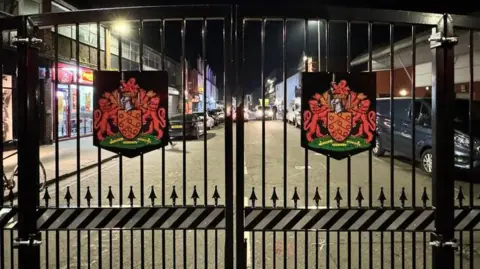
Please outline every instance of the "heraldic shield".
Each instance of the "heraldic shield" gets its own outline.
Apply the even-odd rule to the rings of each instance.
[[[142,115],[141,110],[130,110],[132,111],[118,110],[118,128],[120,132],[126,139],[130,140],[135,138],[139,135],[142,128],[141,122],[142,120]]]
[[[168,144],[169,137],[167,125],[168,115],[168,74],[163,71],[148,71],[144,72],[132,71],[121,72],[111,71],[94,71],[94,130],[93,141],[94,145],[113,152],[119,153],[127,157],[134,157],[162,147]]]
[[[330,135],[336,142],[342,142],[346,140],[351,133],[352,123],[352,112],[343,112],[337,113],[331,112],[327,114],[327,128]]]
[[[374,74],[366,73],[334,73],[318,72],[320,73],[302,73],[302,126],[301,145],[305,148],[331,157],[339,160],[370,149],[375,146],[376,124],[375,100],[376,96],[376,80]]]

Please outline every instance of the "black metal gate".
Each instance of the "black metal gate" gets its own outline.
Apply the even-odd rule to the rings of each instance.
[[[278,268],[454,268],[475,268],[478,261],[476,232],[480,227],[480,216],[474,182],[455,184],[454,161],[461,157],[454,153],[454,117],[455,59],[454,48],[458,41],[453,29],[466,33],[465,47],[460,48],[469,58],[462,72],[468,72],[469,107],[467,141],[467,166],[477,167],[479,147],[474,137],[474,65],[476,31],[480,26],[472,17],[395,11],[303,6],[266,8],[242,6],[174,6],[91,10],[5,18],[1,21],[3,36],[4,41],[1,53],[2,66],[5,53],[17,53],[18,74],[9,74],[15,77],[18,107],[15,127],[18,133],[18,196],[15,188],[5,192],[1,199],[0,268]],[[319,156],[300,148],[300,140],[289,141],[289,134],[297,134],[287,123],[287,101],[283,102],[282,123],[266,121],[263,108],[260,122],[248,123],[261,129],[261,135],[248,133],[244,114],[233,111],[244,111],[246,81],[252,78],[248,56],[258,61],[262,101],[266,96],[267,23],[277,24],[283,53],[275,56],[280,64],[283,97],[287,96],[289,38],[303,39],[303,71],[352,72],[352,50],[362,31],[367,51],[366,72],[373,72],[382,52],[388,56],[387,68],[389,72],[390,122],[395,123],[396,52],[409,46],[396,44],[396,29],[406,28],[411,47],[411,113],[415,116],[417,45],[428,41],[416,39],[421,30],[437,26],[437,32],[430,35],[432,83],[432,187],[417,181],[416,161],[406,162],[406,172],[396,165],[399,161],[390,155],[386,170],[371,153],[349,157],[345,162]],[[75,116],[74,173],[63,174],[67,149],[62,148],[58,132],[60,124],[59,63],[73,61],[76,69],[74,83],[75,108],[81,109],[80,68],[89,59],[94,59],[93,70],[144,70],[149,61],[158,62],[157,69],[167,70],[178,82],[184,120],[187,109],[190,32],[197,37],[203,61],[195,67],[200,74],[207,74],[208,46],[212,45],[215,54],[221,54],[222,84],[226,116],[224,130],[205,133],[199,143],[187,143],[184,132],[178,157],[165,149],[134,159],[124,159],[121,155],[104,157],[107,152],[97,149],[94,166],[87,165],[89,156],[82,157],[86,144],[81,136],[82,120],[79,111]],[[47,178],[47,187],[39,194],[36,182],[40,158],[38,114],[53,114],[54,139],[52,176]],[[38,68],[45,59],[52,65],[53,111],[48,112],[44,100],[38,100]],[[132,23],[137,44],[130,43],[126,49],[122,35],[116,35],[117,53],[111,53],[106,33],[114,27],[109,23],[119,20]],[[175,23],[180,45],[179,77],[167,68],[172,65],[168,55],[176,48],[167,44],[168,23]],[[147,29],[156,29],[160,43],[160,57],[146,55]],[[382,36],[388,35],[388,50],[374,49],[376,25],[383,25]],[[82,26],[92,29],[94,42],[85,48]],[[260,49],[254,57],[251,52],[248,34],[256,35]],[[258,154],[249,155],[249,141],[261,140]],[[340,39],[344,41],[345,57],[332,54]],[[269,168],[268,155],[280,163],[281,171]],[[209,140],[218,134],[224,137],[223,149]],[[261,159],[253,164],[254,176],[247,172],[247,162],[254,161],[254,155]],[[117,68],[107,63],[114,54],[117,58]],[[65,41],[61,32],[70,28],[70,39]],[[280,142],[267,149],[267,138]],[[316,67],[308,59],[308,55],[317,56]],[[413,120],[411,138],[415,142],[416,128]],[[304,159],[288,158],[290,150]],[[297,164],[298,173],[292,173],[290,162]],[[197,149],[202,159],[188,156]],[[281,132],[269,133],[275,126],[281,126]],[[213,166],[220,167],[221,174],[211,172]],[[417,144],[410,143],[411,152],[417,152]],[[389,148],[395,150],[396,142],[391,138]],[[410,187],[401,181],[409,175]],[[256,24],[254,30],[246,31],[250,24]],[[203,79],[203,90],[207,90],[207,79]],[[204,96],[203,111],[207,111],[207,102]],[[137,56],[134,51],[135,45],[141,47]],[[395,128],[391,128],[391,137],[396,137]],[[5,175],[3,159],[1,169]]]

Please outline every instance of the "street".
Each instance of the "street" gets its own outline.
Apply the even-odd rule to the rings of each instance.
[[[296,189],[299,199],[297,207],[316,207],[313,199],[317,186],[321,198],[319,207],[336,207],[338,203],[334,199],[338,191],[342,197],[340,207],[358,207],[356,199],[360,187],[364,199],[361,206],[368,206],[370,194],[372,198],[372,206],[380,206],[378,199],[382,187],[386,197],[385,206],[401,206],[400,197],[403,187],[407,198],[404,205],[422,207],[421,195],[425,187],[429,199],[426,206],[431,206],[431,179],[417,168],[415,172],[415,195],[413,195],[411,162],[395,159],[391,173],[390,157],[373,158],[371,183],[369,179],[369,163],[368,152],[351,157],[351,175],[349,183],[348,160],[337,161],[308,151],[308,167],[305,161],[305,151],[300,145],[300,129],[287,125],[286,163],[284,167],[284,154],[283,121],[265,121],[265,165],[262,167],[262,121],[245,122],[245,163],[233,166],[243,166],[245,179],[244,186],[246,200],[250,197],[253,187],[257,198],[256,206],[273,206],[271,198],[274,188],[279,199],[275,204],[282,208],[285,200],[288,207],[294,207],[293,195]],[[213,204],[212,196],[216,186],[220,196],[219,204],[225,204],[225,171],[224,167],[225,137],[223,125],[208,131],[206,165],[204,161],[204,139],[187,141],[184,149],[182,141],[176,141],[176,147],[166,147],[164,161],[160,150],[148,153],[144,156],[142,173],[140,157],[129,159],[114,159],[102,164],[100,186],[98,168],[82,171],[78,182],[76,174],[59,182],[60,206],[66,206],[68,202],[64,198],[68,188],[73,198],[70,203],[72,207],[87,207],[86,193],[88,189],[93,197],[90,206],[98,206],[99,186],[101,206],[108,206],[109,187],[114,195],[113,205],[130,206],[129,194],[131,189],[135,197],[133,206],[151,206],[150,196],[152,185],[156,195],[155,205],[172,205],[171,195],[174,187],[177,195],[176,205],[193,205],[192,193],[195,187],[199,196],[198,205]],[[183,232],[165,231],[165,250],[161,246],[162,231],[144,231],[145,245],[140,244],[141,231],[103,231],[100,235],[102,243],[101,251],[98,243],[99,232],[60,232],[60,266],[55,263],[56,234],[50,231],[42,246],[42,262],[45,269],[48,254],[49,268],[67,268],[68,263],[75,269],[77,264],[77,235],[81,238],[80,251],[81,268],[99,268],[99,251],[101,255],[103,268],[119,268],[120,237],[123,239],[123,266],[137,268],[141,263],[141,255],[144,250],[145,268],[160,268],[164,256],[167,268],[184,268],[184,258],[188,264],[187,268],[204,268],[206,258],[207,268],[223,268],[223,256],[224,231],[208,231],[206,247],[204,231],[185,231],[187,245],[184,246]],[[346,268],[349,258],[353,268],[369,268],[369,233],[330,233],[328,241],[326,232],[308,232],[308,242],[305,242],[305,233],[288,233],[286,243],[282,233],[270,233],[265,233],[265,259],[262,259],[262,233],[246,234],[247,239],[256,243],[248,246],[249,257],[254,254],[255,268],[262,268],[262,260],[266,261],[265,268],[283,267],[283,258],[287,255],[288,268],[305,268],[305,256],[309,256],[307,268],[314,268],[318,258],[319,268],[326,268],[327,258],[331,268]],[[426,268],[431,268],[430,247],[424,243],[424,233],[417,233],[415,239],[408,233],[372,233],[373,268],[380,268],[381,261],[386,266],[394,263],[396,268],[412,267],[413,254],[418,268],[423,268],[423,252],[425,247],[427,259]],[[462,189],[468,205],[469,199],[469,182],[456,181],[456,192]],[[468,268],[468,245],[462,244],[462,250],[466,256],[457,255],[457,262]],[[47,188],[51,199],[48,205],[55,206],[55,184]],[[11,253],[9,246],[5,251],[6,268],[10,268]],[[480,249],[480,238],[476,232],[474,249]],[[480,254],[475,250],[475,264],[480,264]],[[235,160],[236,129],[234,123],[234,156]],[[480,187],[475,184],[474,195],[480,194]],[[11,238],[10,232],[5,232],[5,243]],[[392,256],[390,243],[392,238],[395,244]],[[469,233],[465,232],[462,236],[468,242]],[[286,186],[284,182],[284,168],[287,172]],[[163,161],[165,177],[162,184],[162,173]],[[264,182],[261,177],[263,167],[265,175]],[[140,190],[143,175],[143,195]],[[206,181],[203,167],[207,168]],[[113,262],[110,266],[110,258],[113,254]],[[119,170],[122,164],[122,169],[121,180]],[[76,193],[80,186],[80,197]],[[475,198],[475,203],[479,205],[480,201]],[[373,190],[369,194],[370,184]],[[308,246],[308,255],[304,254]]]

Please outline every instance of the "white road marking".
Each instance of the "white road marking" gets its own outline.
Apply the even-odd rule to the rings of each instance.
[[[295,166],[295,169],[300,170],[305,170],[305,166]],[[308,169],[312,169],[312,168],[309,164]]]
[[[246,162],[245,160],[244,162],[244,175],[247,175],[248,173]]]

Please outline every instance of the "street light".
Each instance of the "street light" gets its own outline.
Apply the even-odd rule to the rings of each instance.
[[[130,26],[127,21],[122,20],[118,20],[113,23],[112,28],[113,32],[120,35],[125,36],[127,36],[130,32]]]
[[[401,95],[399,96],[406,96],[408,93],[405,89],[401,89],[403,90],[400,90],[399,94]]]

